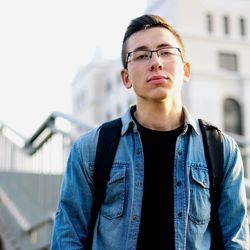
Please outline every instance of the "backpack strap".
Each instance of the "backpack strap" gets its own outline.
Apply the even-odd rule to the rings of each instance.
[[[87,249],[92,249],[92,245],[94,230],[98,213],[103,202],[106,194],[106,185],[109,179],[109,175],[119,142],[120,136],[121,134],[122,122],[120,118],[113,120],[105,123],[101,126],[98,139],[96,150],[96,154],[94,168],[94,183],[95,187],[93,197],[93,205],[89,227],[89,235],[87,245]]]
[[[207,122],[201,119],[198,119],[202,135],[204,147],[205,155],[208,166],[209,171],[210,189],[211,213],[211,217],[210,224],[212,239],[212,244],[210,249],[224,249],[222,236],[220,224],[218,218],[218,210],[220,203],[221,188],[221,184],[223,173],[224,156],[223,155],[223,142],[221,132],[218,128]]]

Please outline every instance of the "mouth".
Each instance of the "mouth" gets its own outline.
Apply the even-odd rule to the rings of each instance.
[[[156,76],[152,76],[147,79],[147,82],[155,82],[164,80],[168,80],[169,78],[170,77],[159,75],[154,75]]]

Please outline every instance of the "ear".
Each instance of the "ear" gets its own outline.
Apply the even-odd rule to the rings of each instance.
[[[191,68],[190,63],[185,61],[184,64],[184,82],[188,82],[190,80],[191,76]]]
[[[128,71],[127,69],[123,68],[121,71],[121,76],[124,86],[128,89],[132,87],[132,84],[130,83]]]

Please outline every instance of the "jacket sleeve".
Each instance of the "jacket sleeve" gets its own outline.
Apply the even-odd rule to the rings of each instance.
[[[238,147],[234,140],[224,135],[224,176],[222,181],[221,192],[221,203],[219,209],[219,220],[221,225],[224,244],[225,249],[249,249],[249,228],[247,214],[247,204],[245,187],[244,178],[244,171],[240,152]]]
[[[82,159],[82,145],[77,141],[72,147],[68,160],[65,174],[62,182],[59,200],[58,207],[55,219],[51,245],[51,249],[55,250],[58,249],[85,249],[85,245],[88,235],[88,228],[92,205],[93,184],[91,176],[91,170],[90,163]]]

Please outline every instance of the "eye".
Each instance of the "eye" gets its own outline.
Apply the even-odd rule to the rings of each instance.
[[[150,52],[148,51],[138,51],[134,52],[134,54],[133,59],[135,60],[139,60],[137,61],[142,60],[148,60],[150,57]]]
[[[159,50],[159,55],[162,56],[169,56],[174,54],[173,51],[172,51],[169,49],[161,49],[163,50]]]

